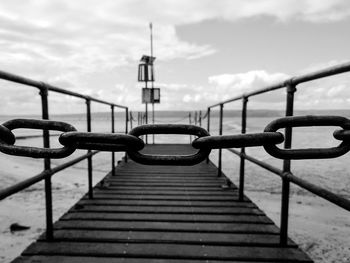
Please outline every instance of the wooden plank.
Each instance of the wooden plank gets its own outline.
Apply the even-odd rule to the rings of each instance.
[[[190,196],[172,195],[167,196],[167,195],[142,194],[135,194],[119,193],[118,191],[112,192],[108,192],[94,191],[94,199],[106,199],[129,200],[180,200],[203,201],[211,202],[212,201],[238,201],[238,194],[220,195],[194,195]],[[245,198],[246,202],[249,199]]]
[[[105,187],[101,189],[128,191],[141,191],[139,190],[146,191],[178,191],[185,192],[183,191],[190,192],[197,192],[201,191],[208,192],[221,192],[223,191],[221,185],[215,186],[198,186],[194,187],[188,186],[174,186],[170,185],[166,186],[167,185],[159,186],[146,185],[136,186],[124,186],[114,185],[112,184]]]
[[[198,190],[185,190],[181,189],[177,190],[176,189],[170,190],[163,190],[149,189],[137,190],[117,189],[103,189],[101,192],[103,191],[104,194],[119,194],[126,193],[124,194],[151,195],[163,195],[168,196],[175,195],[182,196],[184,195],[191,196],[234,196],[238,194],[236,193],[227,191],[223,191],[219,189],[217,190],[208,190],[204,191]]]
[[[215,260],[200,260],[178,259],[169,259],[163,260],[165,259],[143,258],[130,258],[118,257],[120,258],[112,257],[88,257],[76,256],[72,257],[68,256],[41,256],[43,255],[38,256],[23,256],[16,259],[13,263],[38,263],[42,262],[59,263],[83,263],[81,262],[88,263],[166,263],[202,263],[200,262],[207,263],[227,263],[227,261]],[[236,263],[248,263],[245,261],[231,261],[229,262]],[[258,263],[260,262],[254,261],[249,261],[249,263]],[[278,263],[274,262],[270,261],[270,263]]]
[[[43,255],[86,256],[134,257],[152,258],[193,259],[228,260],[239,260],[254,261],[254,260],[275,261],[310,262],[310,259],[301,251],[297,249],[288,247],[252,247],[242,246],[238,247],[232,246],[215,246],[209,245],[205,246],[201,245],[185,244],[177,244],[137,243],[139,244],[131,243],[126,244],[114,243],[84,242],[36,242],[28,247],[23,253],[23,255]]]
[[[216,245],[235,246],[257,246],[264,247],[279,246],[279,236],[271,234],[255,234],[217,233],[185,232],[150,231],[134,231],[98,230],[57,230],[54,234],[55,241],[65,241],[94,242],[133,243],[163,243],[186,244]],[[295,244],[291,242],[291,245],[295,247]]]
[[[61,218],[62,220],[69,219],[77,219],[100,220],[109,220],[132,221],[141,221],[174,222],[220,222],[229,223],[233,222],[252,223],[272,223],[272,221],[263,215],[226,215],[188,214],[170,214],[134,213],[104,213],[100,212],[96,213],[92,212],[75,212],[66,214]]]
[[[179,187],[192,188],[190,187],[197,188],[221,188],[222,184],[223,183],[217,182],[206,182],[198,183],[178,182],[164,182],[165,180],[161,183],[157,182],[144,182],[146,183],[138,182],[139,183],[133,182],[117,182],[109,181],[109,185],[112,186],[119,186],[123,187],[127,186],[140,187],[148,186],[146,187]]]
[[[110,182],[116,183],[119,182],[134,182],[138,183],[159,182],[164,182],[166,178],[166,182],[179,183],[219,183],[217,182],[226,183],[225,179],[221,178],[209,178],[205,179],[201,177],[197,178],[189,178],[185,177],[179,178],[172,178],[174,177],[165,178],[161,176],[155,177],[157,176],[149,177],[141,177],[131,176],[121,177],[112,176],[108,178],[109,183]]]
[[[172,207],[174,206],[203,207],[248,207],[257,208],[253,203],[234,201],[213,201],[209,202],[205,201],[181,200],[171,201],[173,200],[121,200],[99,199],[90,199],[86,198],[79,201],[79,204],[84,205],[93,205],[100,206],[98,205],[119,206],[168,206]]]
[[[55,229],[83,229],[87,230],[91,229],[112,230],[121,230],[128,231],[132,230],[147,231],[171,231],[180,232],[199,231],[205,233],[237,233],[260,234],[279,234],[279,229],[271,223],[270,224],[258,223],[224,223],[216,222],[215,224],[211,223],[195,222],[159,222],[137,221],[122,221],[92,220],[78,220],[72,219],[70,220],[61,220],[55,223]]]
[[[100,206],[91,205],[85,204],[87,205],[78,206],[75,208],[71,209],[71,211],[87,212],[120,213],[141,213],[164,214],[207,214],[212,215],[216,214],[223,215],[263,215],[262,211],[256,208],[246,207],[184,207],[186,206],[180,207],[181,206],[174,207],[170,206],[170,207],[165,206],[161,207],[157,206],[116,206],[98,205]]]

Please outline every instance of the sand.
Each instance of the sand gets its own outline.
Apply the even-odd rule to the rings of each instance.
[[[350,262],[350,220],[349,213],[338,207],[310,194],[295,190],[292,193],[290,205],[290,235],[293,240],[300,245],[315,262]],[[45,210],[43,182],[0,202],[0,262],[9,262],[16,257],[45,230]],[[58,174],[53,178],[53,196],[54,220],[56,220],[86,192],[87,186],[87,180],[86,161]],[[42,160],[2,155],[0,159],[1,168],[1,188],[7,186],[36,174],[42,169]],[[248,177],[246,194],[259,205],[266,214],[279,226],[280,202],[280,194],[276,187],[266,188],[259,188],[260,182],[251,182]],[[94,173],[95,183],[110,170],[110,154],[104,153],[94,157],[95,168]],[[29,230],[11,233],[8,227],[13,223],[17,223],[31,227]],[[223,170],[227,175],[234,174],[230,165]],[[212,156],[214,163],[217,158],[215,152]],[[232,176],[232,181],[237,182],[237,177]],[[61,161],[54,161],[55,165]],[[265,183],[269,183],[269,177]],[[258,191],[252,191],[255,187]]]

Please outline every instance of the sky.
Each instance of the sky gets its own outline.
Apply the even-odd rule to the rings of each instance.
[[[222,0],[73,0],[0,0],[0,70],[46,82],[56,86],[119,104],[128,106],[133,110],[144,110],[141,100],[141,90],[145,83],[137,83],[137,68],[142,54],[150,55],[150,35],[149,22],[153,24],[156,87],[161,88],[161,103],[156,105],[156,110],[197,110],[249,91],[282,81],[290,77],[321,69],[349,61],[350,33],[350,0]],[[350,109],[350,73],[322,80],[300,85],[296,94],[296,109]],[[0,114],[39,113],[37,89],[0,80]],[[56,113],[84,112],[84,102],[65,96],[50,93],[50,111]],[[253,98],[249,103],[253,108],[272,109],[283,109],[285,95],[282,90]],[[109,109],[93,104],[93,111],[104,111]],[[241,103],[233,103],[232,107],[241,108]]]

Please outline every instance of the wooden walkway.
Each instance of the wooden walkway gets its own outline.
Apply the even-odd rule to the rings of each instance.
[[[248,198],[243,202],[237,202],[237,188],[226,189],[221,186],[226,184],[224,177],[217,178],[217,168],[211,163],[207,164],[204,162],[198,165],[187,167],[161,166],[146,166],[130,162],[118,165],[115,176],[107,175],[94,189],[94,199],[90,200],[85,196],[55,223],[54,241],[50,242],[40,239],[29,246],[15,262],[98,262],[118,263],[123,262],[137,263],[152,262],[156,263],[167,262],[176,263],[197,262],[313,262],[291,240],[289,247],[282,248],[278,246],[279,238],[279,230],[267,216],[253,203]],[[147,147],[146,152],[168,153],[193,151],[189,146],[179,145],[156,145]]]

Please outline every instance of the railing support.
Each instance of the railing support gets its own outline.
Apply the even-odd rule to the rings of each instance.
[[[128,126],[129,116],[129,112],[128,108],[125,108],[125,134],[129,133],[128,132]],[[128,160],[128,157],[126,151],[125,153],[125,162],[129,161]],[[146,139],[147,141],[147,136]],[[147,106],[147,103],[146,104]]]
[[[282,177],[282,188],[281,207],[281,211],[280,234],[280,246],[287,246],[288,240],[288,229],[289,207],[290,183],[287,177]],[[286,116],[293,116],[294,104],[294,93],[296,92],[296,88],[294,84],[289,83],[286,87],[287,87],[286,108]],[[292,144],[292,128],[288,126],[285,130],[285,138],[284,149],[290,149]],[[290,173],[291,164],[291,160],[284,160],[283,165],[283,173]]]
[[[89,199],[93,199],[93,186],[92,164],[92,156],[89,156],[88,159],[88,195]],[[91,101],[90,99],[86,99],[86,106],[87,128],[87,132],[91,132]],[[87,153],[89,153],[92,151],[90,150],[89,149]]]
[[[45,176],[45,192],[46,214],[46,240],[51,241],[54,239],[53,234],[53,223],[52,200],[52,190],[51,175]],[[42,119],[49,120],[48,99],[48,89],[44,83],[44,87],[40,89],[40,93],[42,106]],[[50,136],[48,130],[43,130],[43,146],[46,148],[50,148]],[[44,158],[44,170],[51,170],[51,163],[50,158]]]
[[[223,125],[223,110],[224,104],[220,104],[220,112],[219,129],[219,135],[222,135]],[[222,174],[222,149],[219,149],[218,166],[218,176],[219,178]]]
[[[193,124],[192,123],[191,117],[191,113],[190,111],[188,115],[189,121],[189,125]],[[190,135],[189,139],[190,137],[190,141],[189,141],[191,145],[192,139],[192,135]]]
[[[114,133],[115,133],[115,126],[114,109],[114,105],[111,105],[111,132]],[[111,163],[112,167],[112,176],[116,175],[115,174],[115,152],[113,152],[111,153],[112,159]]]
[[[239,188],[239,201],[243,201],[244,199],[244,189],[245,169],[245,156],[244,158],[245,152],[245,147],[243,147],[242,149],[241,147],[240,164],[240,169]],[[242,110],[241,129],[241,133],[244,134],[246,133],[246,125],[247,113],[247,109],[248,97],[243,97],[242,100]]]
[[[207,130],[209,134],[210,132],[210,107],[208,107],[207,110]],[[207,163],[209,163],[209,155],[208,158],[206,160]]]

